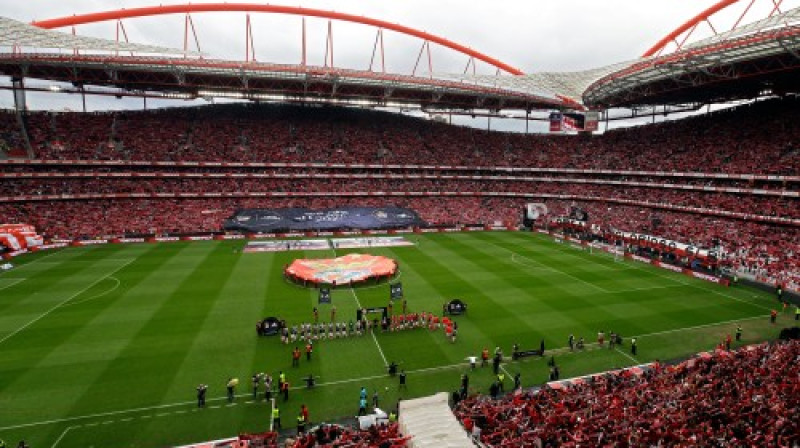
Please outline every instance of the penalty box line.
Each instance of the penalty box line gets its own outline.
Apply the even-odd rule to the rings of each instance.
[[[196,401],[185,401],[173,403],[93,414],[55,419],[9,426],[0,427],[0,431],[9,430],[90,419],[157,410],[180,406],[196,405]],[[742,321],[764,318],[766,316],[754,316],[752,317],[682,328],[632,336],[637,338],[642,338],[708,327]],[[320,383],[314,387],[322,387],[361,382],[386,378],[388,377],[384,374]],[[468,368],[470,364],[462,362],[461,363],[444,365],[424,368],[407,371],[408,374],[426,373],[457,368]],[[556,355],[570,352],[568,347],[558,347],[546,351]],[[227,400],[226,395],[207,399],[208,402]],[[519,364],[526,363],[531,360],[511,360],[504,364]],[[251,393],[236,394],[236,398],[245,397],[251,397]],[[291,390],[302,390],[307,388],[302,386],[290,387]],[[595,342],[585,344],[586,347],[592,347],[599,344]],[[582,351],[575,349],[574,354]]]

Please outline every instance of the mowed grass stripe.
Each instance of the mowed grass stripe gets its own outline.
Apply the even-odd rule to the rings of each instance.
[[[706,283],[701,280],[686,277],[681,274],[674,273],[633,261],[629,260],[623,262],[635,271],[622,273],[616,277],[642,276],[656,284],[672,285],[677,288],[665,288],[661,290],[637,291],[619,291],[617,297],[662,297],[660,304],[654,303],[665,317],[681,322],[688,322],[694,325],[707,321],[742,318],[760,314],[757,310],[760,306],[747,300],[743,302],[729,299],[731,294],[741,294],[739,290]],[[619,263],[601,253],[591,254],[584,252],[575,252],[588,261],[593,262]],[[541,247],[556,247],[556,244],[546,237],[540,235],[514,234],[515,239],[530,238],[540,242]],[[684,310],[673,310],[669,312],[661,307],[677,305]],[[685,312],[686,318],[680,315]],[[566,250],[557,247],[556,250]]]
[[[108,411],[112,415],[1,431],[3,440],[25,439],[37,446],[51,446],[69,425],[98,424],[72,429],[59,443],[58,448],[94,446],[170,446],[229,436],[239,431],[266,430],[269,408],[265,403],[247,404],[241,396],[235,406],[193,412],[194,388],[200,377],[210,377],[210,398],[224,395],[223,383],[232,370],[241,379],[240,394],[249,391],[249,374],[286,368],[293,386],[304,386],[300,380],[308,371],[320,372],[320,383],[332,383],[313,390],[293,390],[289,402],[281,405],[285,424],[292,421],[301,403],[309,404],[314,422],[356,413],[358,387],[381,390],[381,407],[392,408],[398,396],[413,396],[458,388],[460,372],[470,373],[473,387],[485,392],[492,379],[489,368],[469,372],[464,357],[499,344],[507,353],[513,341],[534,349],[540,336],[513,322],[521,319],[546,336],[548,349],[566,346],[566,333],[582,331],[588,342],[594,342],[597,330],[617,330],[625,335],[675,331],[641,338],[639,360],[670,359],[710,348],[735,327],[735,323],[707,326],[749,312],[765,312],[703,289],[717,287],[681,276],[674,277],[700,286],[688,286],[651,267],[618,262],[602,254],[590,254],[544,241],[540,244],[536,235],[506,232],[482,234],[444,234],[411,236],[422,243],[419,247],[372,248],[358,251],[388,255],[399,260],[410,310],[428,309],[439,312],[445,299],[461,297],[471,305],[469,314],[456,318],[461,329],[458,342],[449,344],[441,330],[376,334],[388,359],[400,361],[407,370],[432,369],[409,374],[409,391],[398,392],[395,379],[386,376],[372,337],[317,342],[313,361],[289,370],[290,350],[275,339],[257,338],[252,328],[257,318],[274,315],[308,321],[318,292],[284,283],[280,267],[298,257],[331,257],[330,251],[263,254],[231,254],[240,242],[214,242],[102,247],[87,258],[85,249],[74,249],[83,259],[73,264],[90,265],[93,259],[122,262],[141,249],[154,250],[120,271],[121,285],[99,299],[64,308],[41,322],[48,322],[57,314],[70,321],[73,312],[95,314],[84,330],[66,340],[50,339],[57,349],[32,367],[21,359],[26,381],[12,385],[13,392],[31,411],[27,418],[6,419],[22,406],[11,400],[11,409],[0,411],[1,426],[49,421],[48,416],[78,416],[77,402],[86,415]],[[234,266],[226,279],[202,279],[224,284],[201,319],[186,318],[202,333],[179,343],[189,355],[178,363],[152,363],[156,372],[161,365],[167,386],[154,385],[136,369],[88,401],[87,394],[106,373],[107,360],[131,353],[127,345],[151,319],[210,249],[219,246],[227,246],[215,256],[219,267],[225,264]],[[632,361],[618,352],[603,350],[556,356],[564,377],[630,365]],[[482,236],[511,248],[513,252],[536,258],[538,250],[550,254],[553,265],[571,274],[571,268],[586,256],[585,271],[604,272],[605,278],[595,281],[611,292],[605,293],[533,262],[533,268],[512,262],[508,250],[476,239]],[[523,371],[523,383],[529,385],[546,381],[546,360],[534,358],[505,366],[509,372]],[[755,341],[775,336],[783,322],[771,327],[766,319],[745,321],[745,337]],[[384,306],[388,301],[388,285],[356,289],[356,295],[364,306]],[[348,288],[333,291],[340,318],[350,320],[355,302]],[[548,308],[585,323],[586,330],[552,324]],[[756,302],[767,295],[744,288],[718,289],[721,293]],[[114,288],[114,281],[103,281],[79,296],[76,301]],[[152,344],[174,350],[169,334],[153,335]],[[129,408],[148,407],[151,396],[166,408],[125,412]],[[181,252],[163,266],[147,264],[166,256],[169,251]],[[575,283],[574,297],[548,284],[561,285]],[[535,312],[517,312],[531,298],[536,302]],[[473,293],[474,289],[502,303],[502,308]],[[52,269],[58,256],[42,261],[42,268]],[[321,320],[328,322],[330,307],[320,307]],[[138,286],[128,290],[132,277],[142,278]],[[226,346],[231,348],[223,360],[218,355]],[[651,309],[661,314],[652,321],[648,316]],[[625,291],[652,285],[653,290]],[[125,250],[111,257],[105,250]],[[684,330],[693,325],[704,325],[698,330]],[[429,263],[420,251],[440,264]],[[210,325],[219,319],[221,331]],[[512,263],[519,272],[505,271]]]
[[[12,316],[19,316],[22,320],[27,316],[40,314],[55,305],[84,288],[98,278],[95,271],[96,265],[105,263],[112,267],[123,263],[115,259],[104,263],[105,258],[112,258],[117,251],[104,251],[102,255],[94,254],[88,249],[73,256],[69,256],[62,262],[54,262],[36,271],[29,271],[24,275],[20,272],[13,271],[6,274],[15,273],[15,278],[22,278],[26,281],[0,292],[0,315],[3,319],[0,323],[0,338],[4,337],[3,332],[10,331],[7,326],[13,326],[13,322],[5,320]]]
[[[186,353],[177,366],[160,402],[165,403],[190,401],[194,398],[196,386],[201,383],[209,385],[208,398],[224,396],[227,378],[239,378],[240,384],[237,393],[247,393],[250,389],[250,379],[257,351],[263,342],[277,342],[258,339],[255,333],[254,325],[264,309],[265,294],[274,279],[271,275],[275,257],[262,254],[243,254],[232,249],[241,243],[224,242],[211,254],[218,266],[223,267],[226,275],[219,275],[217,288],[204,288],[209,307],[204,314],[198,313],[195,324],[198,331],[192,339],[187,336]],[[214,436],[213,427],[198,428],[186,433],[155,420],[151,420],[129,440],[133,442],[142,438],[148,440],[200,440]],[[225,414],[228,425],[244,430],[263,430],[263,414],[261,418],[262,427],[249,426],[247,418],[250,413],[243,407]],[[246,399],[242,398],[236,401],[241,404]],[[185,439],[192,434],[195,439]],[[209,278],[202,281],[216,281]]]
[[[480,325],[494,326],[495,336],[493,341],[495,345],[510,345],[521,333],[530,334],[536,331],[525,319],[521,318],[518,312],[508,307],[500,298],[496,299],[485,292],[490,285],[478,284],[472,279],[452,268],[452,264],[455,260],[439,257],[434,258],[427,253],[432,245],[437,245],[431,240],[426,241],[426,250],[415,253],[413,258],[409,257],[412,263],[422,263],[426,268],[429,277],[436,278],[432,285],[441,291],[441,295],[448,298],[462,298],[469,306],[468,319],[473,321]],[[460,360],[451,358],[449,354],[445,353],[446,358],[454,362]],[[435,311],[437,315],[441,313],[440,309]],[[438,260],[448,260],[442,263]]]
[[[591,294],[571,294],[561,291],[553,295],[551,291],[556,291],[557,285],[550,288],[551,293],[539,294],[539,300],[550,305],[556,313],[531,316],[537,320],[545,322],[547,346],[559,345],[563,344],[569,334],[580,335],[593,335],[600,331],[608,331],[608,327],[613,327],[617,332],[624,331],[628,334],[634,334],[644,328],[648,328],[650,324],[661,320],[657,308],[632,302],[620,307],[611,307],[603,306],[603,300],[609,293],[595,292]],[[495,251],[490,252],[487,247],[498,243],[491,240],[508,241],[508,235],[491,234],[491,238],[484,239],[479,235],[469,235],[476,236],[481,240],[464,247],[465,251],[475,247],[477,252],[484,252],[483,258],[490,258]],[[569,318],[558,325],[551,325],[557,312]],[[508,263],[507,257],[501,257],[497,259],[501,263]],[[560,282],[567,282],[574,281],[562,277]],[[620,329],[620,322],[627,324]],[[623,271],[616,275],[625,275]],[[621,299],[622,303],[630,300]],[[571,272],[565,269],[566,274]]]
[[[4,404],[0,409],[0,421],[7,423],[22,423],[41,418],[55,418],[63,416],[88,384],[80,382],[89,369],[90,364],[85,363],[83,357],[77,354],[90,353],[92,357],[99,347],[76,342],[78,335],[83,334],[90,323],[103,309],[99,303],[92,311],[63,307],[59,308],[18,335],[19,341],[9,340],[9,347],[0,347],[0,352],[6,361],[0,365],[0,382]],[[117,250],[105,250],[89,255],[102,264],[107,257],[113,257]],[[128,269],[133,270],[134,263],[130,263],[114,274],[123,277]],[[101,272],[95,271],[95,280],[113,269],[107,269]],[[35,436],[45,436],[37,432]],[[134,256],[133,252],[126,255]]]
[[[562,284],[582,284],[571,277],[570,271],[563,271],[568,275],[562,276],[553,287],[562,289],[556,294],[546,292],[540,295],[539,300],[546,302],[552,307],[570,317],[577,325],[552,329],[550,339],[554,338],[559,341],[565,341],[568,334],[579,334],[594,333],[602,330],[611,322],[617,321],[620,317],[611,310],[605,310],[599,307],[595,298],[604,295],[594,290],[589,294],[578,293],[572,290],[564,292]],[[510,263],[510,253],[516,253],[514,242],[505,234],[495,234],[483,233],[468,235],[477,240],[473,245],[480,246],[487,256],[495,255],[505,263]]]
[[[86,379],[90,386],[67,415],[75,415],[158,404],[162,403],[164,394],[186,353],[189,344],[200,330],[198,323],[205,317],[230,269],[216,261],[216,255],[226,250],[217,243],[184,244],[179,242],[180,254],[165,264],[163,271],[157,268],[139,284],[137,294],[154,294],[145,298],[139,295],[138,299],[149,302],[135,309],[138,315],[136,321],[127,321],[124,316],[103,316],[107,319],[119,319],[126,326],[125,331],[119,333],[114,358],[97,366],[94,376]],[[109,312],[126,312],[116,309]]]
[[[523,271],[506,257],[496,257],[492,254],[484,251],[485,244],[478,241],[471,242],[468,235],[463,237],[446,236],[438,243],[445,247],[449,247],[451,251],[448,258],[454,260],[467,271],[486,272],[494,277],[486,287],[503,301],[511,305],[518,315],[524,316],[531,320],[541,320],[547,322],[549,328],[578,328],[583,324],[577,321],[558,307],[558,303],[541,300],[543,296],[555,296],[568,302],[574,295],[560,286],[558,283],[547,277],[542,278],[537,272],[532,275]],[[534,333],[537,338],[546,338],[541,326],[537,325]],[[540,287],[532,288],[527,286],[532,283],[539,283]],[[462,265],[465,261],[472,266]]]
[[[674,319],[662,313],[661,304],[672,300],[680,302],[669,289],[661,289],[643,294],[636,292],[631,293],[597,292],[576,296],[569,306],[569,312],[572,317],[587,323],[586,327],[590,329],[590,335],[600,331],[614,331],[626,334],[636,334],[643,333],[653,328],[666,329],[680,327],[686,319]],[[523,253],[526,257],[535,254],[546,254],[555,243],[548,241],[542,241],[533,248],[522,242],[515,252],[509,240],[517,239],[515,234],[488,234],[475,235],[486,242],[516,253]],[[711,319],[712,315],[695,306],[694,311],[701,314],[700,319]],[[614,275],[622,277],[636,275],[636,272],[620,271]],[[664,279],[654,278],[654,284],[664,284]],[[657,297],[661,298],[661,302],[652,300]],[[561,269],[570,269],[568,266]]]
[[[476,347],[492,342],[486,334],[475,326],[473,322],[466,317],[455,318],[459,324],[460,341],[455,347],[447,341],[442,330],[431,331],[426,328],[405,330],[393,333],[378,334],[378,339],[388,360],[396,362],[404,369],[409,370],[432,367],[449,363],[456,363],[461,361],[472,351],[461,347]],[[443,295],[442,290],[433,284],[438,277],[429,272],[423,273],[419,270],[420,266],[411,261],[419,251],[418,247],[379,248],[378,253],[397,260],[400,266],[401,276],[398,280],[402,283],[406,300],[408,304],[408,312],[433,312],[440,314],[443,303],[450,297]],[[388,303],[389,292],[388,285],[379,289],[384,303]],[[402,301],[396,301],[393,306],[395,314],[402,313]]]
[[[700,292],[713,294],[722,303],[727,303],[738,307],[742,310],[747,310],[751,312],[758,308],[766,311],[771,304],[769,301],[770,295],[762,291],[753,290],[749,288],[723,287],[706,282],[702,280],[689,277],[630,260],[614,261],[612,256],[601,251],[591,253],[575,251],[576,255],[588,261],[610,264],[622,264],[637,271],[640,275],[652,278],[662,278],[676,285],[682,285]],[[547,236],[535,234],[516,233],[515,238],[530,238],[553,246],[552,240]],[[729,303],[739,301],[740,305]],[[567,250],[559,248],[558,250]]]
[[[454,351],[441,329],[433,331],[423,328],[398,332],[376,333],[377,338],[388,360],[399,363],[403,369],[410,370],[433,367],[463,361],[465,354],[460,351]],[[426,311],[441,314],[442,304],[448,299],[455,296],[442,293],[447,290],[435,284],[438,280],[444,278],[449,280],[453,277],[451,273],[438,274],[429,270],[424,275],[414,267],[424,266],[415,261],[421,254],[417,247],[396,247],[392,248],[373,248],[362,252],[384,255],[397,260],[402,274],[399,280],[403,285],[409,313]],[[389,288],[387,284],[379,288],[371,288],[363,291],[358,289],[359,296],[367,295],[368,299],[362,299],[362,303],[366,302],[371,306],[386,306],[389,301]],[[469,331],[471,323],[467,317],[458,318],[459,326],[467,326],[459,329],[461,333],[468,336],[461,339],[463,345],[478,345],[488,339],[481,331]],[[402,304],[398,301],[393,304],[394,313],[402,313]],[[425,250],[436,251],[433,247],[427,245]],[[471,338],[477,342],[471,343]]]
[[[23,365],[36,362],[45,354],[53,349],[53,343],[71,331],[82,327],[82,322],[54,318],[53,314],[61,311],[63,307],[53,309],[71,297],[75,300],[91,291],[90,286],[102,277],[123,266],[127,262],[113,261],[106,261],[102,258],[96,258],[96,264],[90,263],[71,264],[51,277],[33,278],[26,280],[34,290],[27,293],[15,291],[11,298],[18,303],[11,303],[11,309],[3,310],[4,331],[0,332],[0,338],[7,337],[13,332],[19,331],[0,345],[0,355],[5,360],[0,366]],[[32,324],[21,331],[18,330],[48,312],[52,313]],[[0,391],[14,379],[6,377],[0,384]],[[74,296],[81,291],[85,291],[79,296]],[[69,282],[65,277],[72,277]]]

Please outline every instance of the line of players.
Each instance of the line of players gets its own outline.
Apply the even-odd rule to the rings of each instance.
[[[308,323],[284,327],[281,331],[281,342],[285,344],[293,343],[297,341],[320,340],[362,336],[379,328],[382,332],[393,331],[399,331],[426,327],[432,330],[440,328],[445,324],[445,319],[428,312],[401,314],[389,316],[384,315],[380,320],[378,318],[370,319],[366,317],[367,313],[362,311],[362,319],[348,322]]]

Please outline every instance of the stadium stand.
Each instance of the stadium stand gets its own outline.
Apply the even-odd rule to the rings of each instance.
[[[675,366],[657,366],[640,376],[625,370],[620,373],[594,376],[562,389],[544,388],[492,400],[485,396],[471,397],[459,404],[455,411],[461,422],[481,427],[481,442],[490,447],[601,446],[757,446],[792,447],[800,441],[800,431],[794,415],[800,403],[800,386],[797,359],[800,354],[800,341],[746,347],[733,352],[721,351],[691,359]]]
[[[154,111],[81,114],[69,113],[32,113],[29,124],[35,155],[42,159],[217,161],[240,162],[294,162],[361,163],[380,162],[406,164],[577,168],[760,174],[796,174],[800,165],[800,150],[794,146],[800,137],[797,127],[790,124],[800,119],[799,99],[790,98],[782,100],[769,100],[681,120],[611,132],[591,139],[575,139],[558,136],[547,137],[482,131],[385,113],[339,108],[248,105],[226,105],[187,109],[169,109]]]
[[[705,248],[722,246],[731,267],[788,286],[800,285],[798,215],[800,151],[800,130],[792,125],[800,116],[799,100],[792,98],[763,101],[692,118],[612,132],[590,138],[525,135],[482,131],[388,113],[339,108],[236,104],[136,112],[94,113],[30,113],[25,123],[38,161],[13,159],[0,162],[1,222],[29,222],[50,238],[80,238],[161,233],[178,234],[219,231],[223,220],[242,207],[328,207],[350,205],[410,207],[431,225],[519,225],[523,204],[544,201],[557,216],[576,204],[589,212],[590,222],[602,228],[642,232],[688,242]],[[0,115],[0,140],[9,153],[18,150],[22,140],[15,114]]]

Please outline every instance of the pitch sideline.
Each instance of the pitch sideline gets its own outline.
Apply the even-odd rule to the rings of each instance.
[[[143,407],[101,413],[47,420],[36,422],[0,427],[0,431],[70,422],[89,419],[157,410],[180,406],[196,404],[195,400]],[[765,319],[765,315],[729,320],[719,322],[644,334],[630,336],[638,339],[648,337],[721,325],[758,319]],[[368,376],[320,383],[314,387],[321,387],[360,382],[377,379],[386,378],[386,374]],[[468,363],[460,362],[460,363],[429,367],[408,371],[409,374],[421,373],[458,368],[469,367]],[[561,347],[547,351],[556,354],[569,352],[569,347]],[[227,395],[207,399],[210,402],[227,400]],[[236,397],[249,397],[249,393],[236,394]],[[504,364],[515,364],[527,361],[509,361]],[[306,388],[302,386],[295,386],[290,390],[299,390]],[[595,343],[586,343],[586,347],[593,347],[599,344]],[[637,361],[636,365],[642,364]]]

